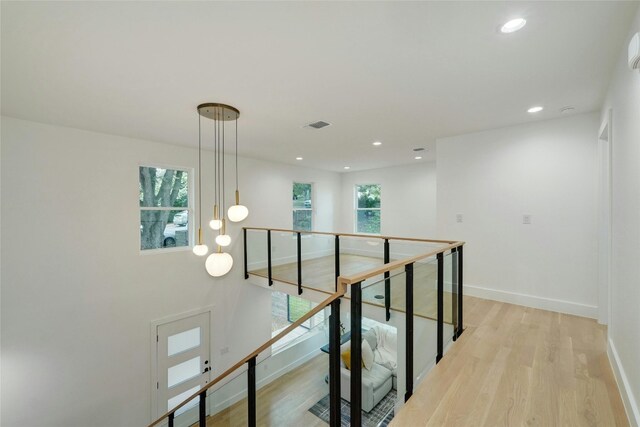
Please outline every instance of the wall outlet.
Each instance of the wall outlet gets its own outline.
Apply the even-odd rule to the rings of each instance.
[[[228,353],[229,352],[229,348],[228,346],[220,349],[220,354],[223,355]]]
[[[529,225],[530,223],[531,225],[531,215],[526,214],[524,215],[523,216],[523,224]]]
[[[463,223],[463,215],[461,214],[456,214],[456,222],[459,223]]]

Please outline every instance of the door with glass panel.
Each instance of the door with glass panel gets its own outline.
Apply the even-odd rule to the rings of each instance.
[[[207,312],[157,326],[157,364],[158,412],[162,414],[172,409],[182,401],[208,383],[211,371],[209,337],[210,313]],[[177,416],[198,405],[198,399],[194,399],[188,404],[176,411]]]

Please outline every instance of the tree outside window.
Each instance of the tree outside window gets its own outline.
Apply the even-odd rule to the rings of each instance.
[[[312,184],[306,183],[299,183],[293,182],[293,216],[292,227],[294,230],[307,231],[312,231]]]
[[[186,170],[168,169],[146,166],[140,166],[139,171],[140,237],[140,246],[141,250],[157,249],[161,248],[183,246],[189,246],[189,225],[191,214],[189,191],[189,175]]]
[[[356,225],[355,230],[357,233],[380,234],[381,217],[380,213],[381,199],[381,186],[378,184],[366,184],[362,185],[356,185],[356,189],[355,194],[356,198],[355,202],[356,206],[355,214],[356,218]]]

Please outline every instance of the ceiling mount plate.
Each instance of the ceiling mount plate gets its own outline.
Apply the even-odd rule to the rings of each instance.
[[[213,120],[230,121],[237,120],[240,114],[239,110],[232,106],[224,104],[218,103],[205,103],[198,106],[198,113],[202,116]]]

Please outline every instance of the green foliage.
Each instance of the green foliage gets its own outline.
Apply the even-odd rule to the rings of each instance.
[[[357,185],[357,196],[358,208],[380,208],[380,198],[381,190],[379,184],[368,184],[364,185]]]
[[[289,309],[288,320],[293,323],[299,319],[311,310],[312,306],[311,302],[307,300],[293,296],[288,296],[288,303]]]

